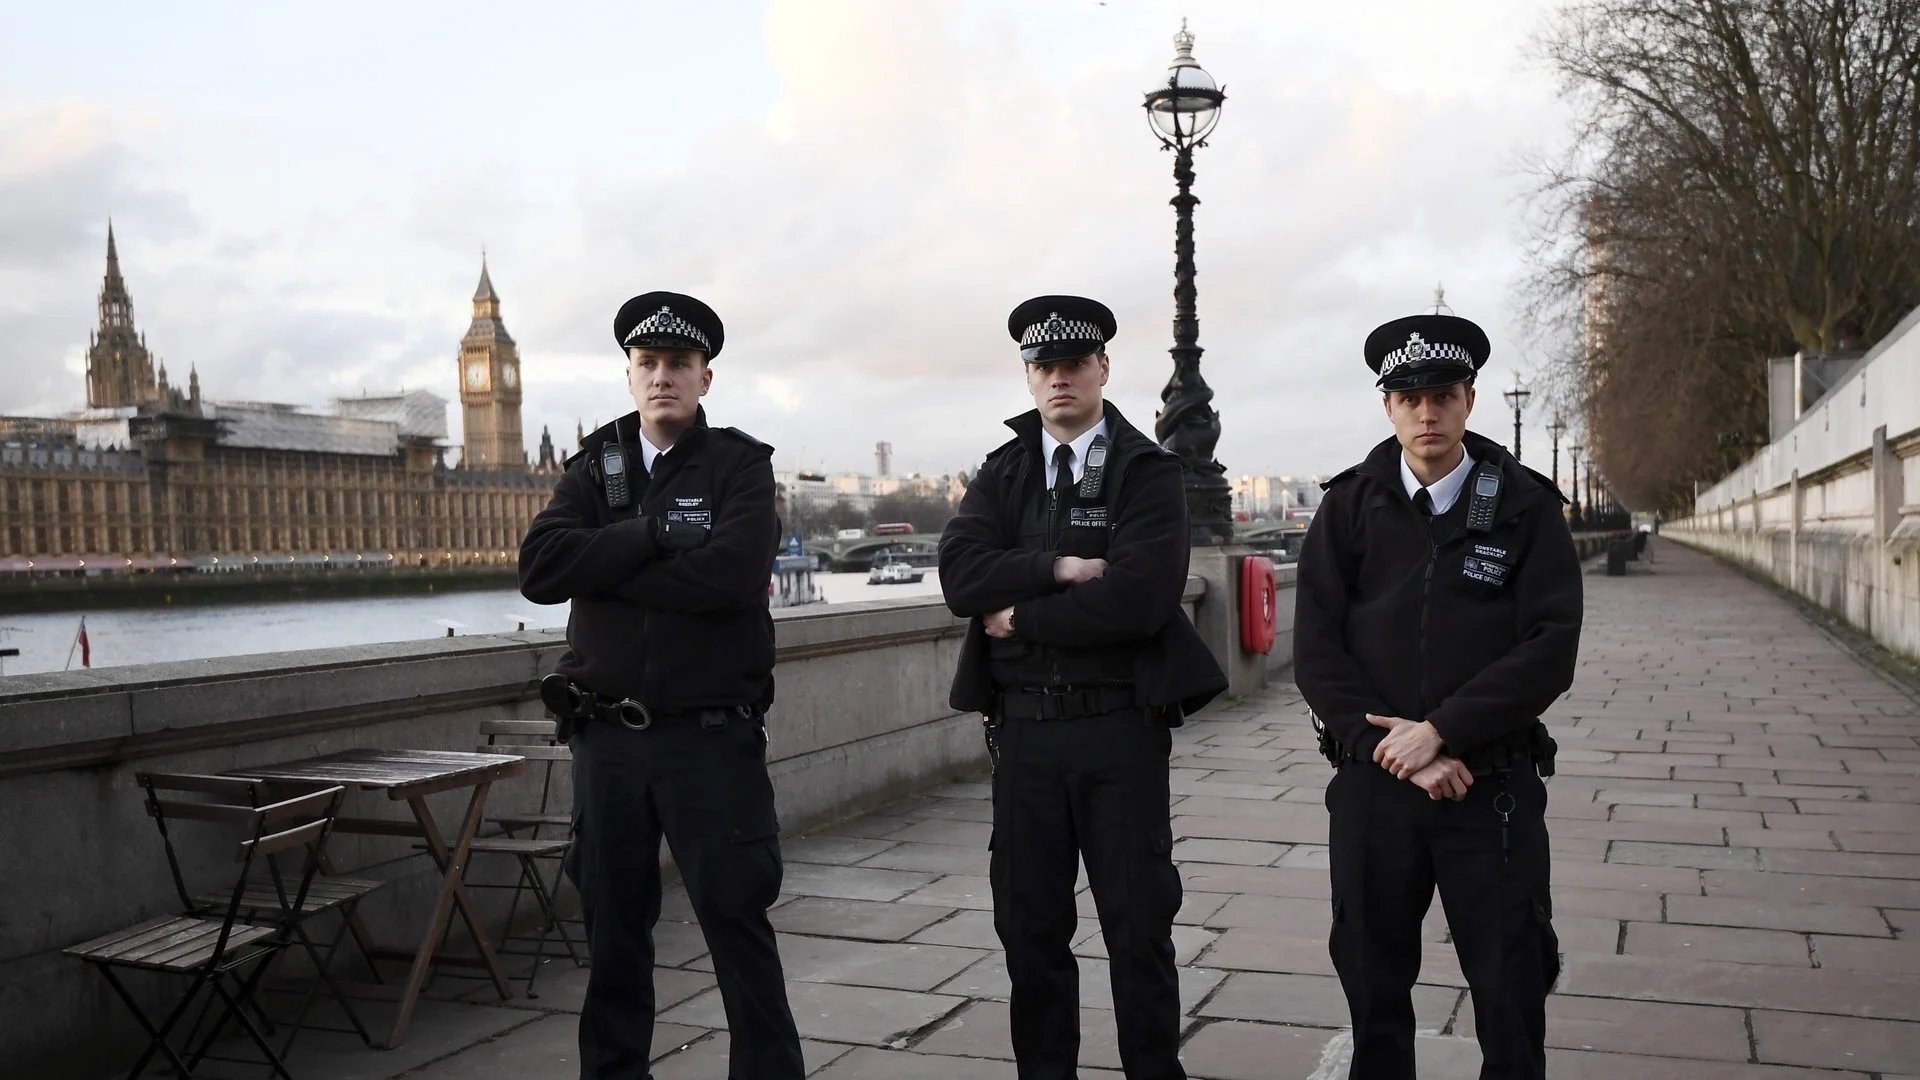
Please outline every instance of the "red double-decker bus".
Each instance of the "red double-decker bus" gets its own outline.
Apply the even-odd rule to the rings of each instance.
[[[876,524],[871,531],[874,535],[894,535],[911,534],[915,531],[912,523],[899,522],[897,523],[886,523]]]

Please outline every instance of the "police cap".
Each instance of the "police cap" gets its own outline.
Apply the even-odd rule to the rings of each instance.
[[[1365,341],[1364,354],[1368,366],[1378,375],[1377,386],[1384,392],[1419,390],[1471,381],[1488,359],[1491,347],[1483,330],[1471,321],[1454,315],[1420,314],[1393,320],[1375,329]]]
[[[720,352],[724,338],[723,324],[712,309],[698,299],[674,292],[654,291],[633,297],[621,306],[614,319],[614,336],[623,352],[632,347],[700,350],[710,362]]]
[[[1017,306],[1009,316],[1008,333],[1021,347],[1021,357],[1025,363],[1038,364],[1082,357],[1101,350],[1116,333],[1116,323],[1112,312],[1098,301],[1076,296],[1050,295],[1032,298]]]

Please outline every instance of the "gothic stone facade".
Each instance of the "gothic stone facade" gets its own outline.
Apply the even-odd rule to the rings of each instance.
[[[335,415],[319,416],[280,406],[201,404],[196,377],[185,395],[167,385],[137,332],[111,235],[99,326],[89,351],[88,397],[92,412],[65,419],[0,418],[0,569],[53,568],[152,566],[172,558],[381,553],[403,566],[512,563],[526,524],[547,499],[556,467],[550,440],[543,440],[540,465],[529,470],[520,441],[518,356],[499,319],[499,304],[484,266],[473,323],[459,357],[472,467],[445,468],[436,435],[444,436],[444,402],[429,395],[338,402]],[[415,419],[384,419],[362,407],[386,401],[412,406]],[[477,357],[486,364],[486,380],[465,373]]]

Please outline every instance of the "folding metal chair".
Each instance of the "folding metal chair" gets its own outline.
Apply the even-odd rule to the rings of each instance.
[[[261,887],[255,873],[263,868],[282,904],[297,912],[305,903],[318,864],[310,857],[292,887],[272,858],[280,852],[316,850],[323,844],[344,797],[344,787],[333,787],[260,806],[260,781],[209,776],[146,774],[138,777],[146,792],[146,806],[161,831],[175,885],[183,899],[191,895],[169,824],[196,822],[222,827],[230,839],[238,838],[235,858],[241,868],[218,914],[197,909],[189,899],[186,914],[159,917],[62,951],[94,965],[132,1012],[150,1041],[127,1075],[132,1080],[142,1074],[158,1052],[184,1078],[207,1059],[260,1063],[252,1059],[218,1058],[209,1053],[231,1022],[237,1022],[277,1077],[292,1078],[254,1017],[264,1018],[255,994],[269,961],[289,940],[285,928],[247,923],[241,916],[249,889]],[[116,973],[118,969],[145,971],[188,980],[187,989],[157,1026]],[[193,1004],[205,994],[201,1014],[181,1037],[178,1049],[170,1041]],[[179,797],[184,793],[204,796],[199,799]],[[211,1015],[211,1028],[200,1031]]]
[[[320,844],[309,845],[304,857],[318,869],[297,909],[288,895],[268,882],[257,882],[242,895],[240,918],[249,924],[269,926],[281,931],[285,940],[302,948],[314,968],[315,978],[309,982],[299,1010],[290,1024],[279,1054],[286,1057],[299,1031],[309,1029],[358,1034],[368,1048],[377,1048],[376,1041],[332,976],[333,963],[344,940],[351,934],[376,982],[381,977],[370,953],[371,941],[356,912],[359,902],[385,885],[383,881],[326,875],[330,865]],[[323,986],[334,999],[352,1028],[309,1025],[306,1021]],[[341,922],[323,948],[309,935],[307,925],[330,913],[338,913]],[[225,899],[214,894],[181,898],[193,910],[208,913],[220,911]],[[265,790],[278,791],[286,786],[268,782]]]
[[[557,933],[576,966],[586,967],[584,934],[577,942],[566,926],[578,921],[560,918],[555,901],[564,878],[563,863],[572,841],[570,812],[553,809],[556,769],[571,762],[570,748],[556,741],[556,723],[551,720],[482,721],[479,732],[488,738],[476,750],[483,753],[509,753],[544,763],[539,809],[531,813],[490,816],[487,821],[503,829],[500,835],[477,838],[470,849],[476,855],[509,856],[518,862],[518,875],[512,884],[467,883],[469,888],[509,889],[513,892],[501,954],[530,955],[505,948],[508,941],[534,941],[526,993],[530,999],[539,997],[534,988],[549,938]],[[525,893],[531,893],[544,918],[538,934],[514,934],[512,928],[518,904]],[[541,872],[541,863],[552,864],[551,882]]]

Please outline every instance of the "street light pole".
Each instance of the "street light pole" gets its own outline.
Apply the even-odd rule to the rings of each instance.
[[[1566,425],[1560,414],[1556,412],[1547,427],[1552,443],[1552,480],[1557,494],[1561,492],[1558,470],[1559,456],[1559,443],[1566,430]]]
[[[1513,452],[1517,462],[1521,460],[1521,421],[1523,407],[1531,395],[1531,391],[1523,387],[1516,371],[1513,388],[1505,392],[1504,396],[1513,409],[1514,421],[1514,433]]]
[[[1573,444],[1569,446],[1572,469],[1572,503],[1571,526],[1576,532],[1582,525],[1580,473],[1579,467],[1581,454],[1584,448],[1581,444]]]
[[[1193,233],[1193,209],[1199,201],[1193,194],[1193,150],[1206,145],[1206,138],[1216,124],[1225,94],[1191,56],[1195,37],[1183,26],[1174,39],[1176,50],[1164,83],[1146,94],[1144,104],[1152,129],[1164,148],[1173,151],[1177,193],[1172,202],[1176,212],[1173,373],[1162,393],[1163,408],[1156,418],[1155,433],[1159,443],[1179,456],[1188,505],[1191,543],[1197,546],[1223,544],[1232,541],[1231,487],[1213,454],[1221,433],[1220,420],[1211,403],[1214,395],[1200,372]]]

